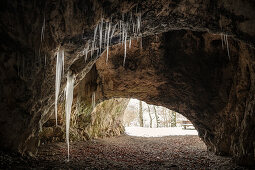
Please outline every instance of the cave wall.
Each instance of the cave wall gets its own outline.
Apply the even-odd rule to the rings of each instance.
[[[84,103],[90,103],[82,99],[80,95],[80,91],[76,89],[75,93],[79,91],[78,96],[75,96],[74,103],[72,109],[70,125],[70,141],[84,141],[96,138],[102,138],[116,136],[120,135],[124,133],[124,127],[122,124],[122,118],[125,110],[129,101],[129,99],[120,98],[116,99],[112,99],[106,100],[97,104],[93,110],[91,103],[90,105]],[[55,116],[50,117],[48,121],[44,124],[40,133],[39,134],[39,139],[41,144],[44,144],[54,142],[65,142],[65,128],[66,124],[65,121],[64,104],[59,107],[58,121],[58,125],[56,128],[55,121]],[[82,83],[76,88],[83,89],[86,87],[81,87]]]
[[[220,35],[211,34],[204,32],[194,32],[182,30],[184,31],[174,31],[133,41],[133,45],[128,51],[125,65],[123,68],[123,57],[124,47],[121,45],[116,45],[111,48],[108,62],[106,64],[106,53],[103,53],[96,63],[97,76],[99,77],[96,82],[97,91],[102,100],[110,98],[121,97],[136,98],[144,101],[150,104],[161,105],[182,114],[192,121],[199,134],[210,150],[219,155],[232,155],[242,164],[253,164],[254,160],[254,130],[255,121],[253,104],[254,100],[254,49],[239,41],[229,38],[228,42],[230,55],[228,57],[227,47],[221,39]]]
[[[231,153],[241,159],[246,160],[251,160],[254,147],[250,140],[254,140],[254,132],[251,127],[254,127],[253,84],[253,63],[254,53],[253,49],[255,41],[254,22],[255,5],[253,1],[214,1],[174,0],[130,1],[106,0],[102,1],[96,0],[84,1],[80,0],[44,1],[25,1],[14,0],[12,1],[0,1],[0,34],[1,38],[0,49],[0,107],[1,111],[0,118],[0,148],[24,153],[38,145],[37,135],[43,125],[51,116],[54,112],[55,72],[56,52],[60,47],[65,49],[65,74],[70,67],[76,74],[76,86],[90,70],[100,55],[91,57],[86,63],[80,52],[93,38],[93,30],[102,16],[108,21],[111,17],[114,24],[122,19],[122,12],[128,16],[130,11],[141,11],[142,19],[141,36],[148,36],[176,30],[191,30],[200,34],[204,31],[216,34],[228,34],[231,51],[231,65],[226,57],[226,50],[220,50],[219,39],[212,44],[218,43],[217,48],[213,46],[207,49],[199,43],[196,47],[193,41],[185,45],[192,46],[192,49],[177,43],[166,48],[175,48],[164,55],[156,52],[150,55],[173,56],[174,61],[166,60],[156,60],[151,63],[158,63],[157,67],[164,69],[165,75],[164,81],[172,81],[167,86],[171,91],[173,101],[161,104],[177,110],[182,113],[187,112],[189,118],[200,127],[200,135],[211,149],[225,154],[231,145]],[[167,98],[164,85],[160,78],[151,82],[144,80],[142,89],[137,87],[141,99],[147,98],[145,91],[149,90],[153,93],[160,93],[162,99]],[[214,61],[217,57],[202,58],[204,65],[198,65],[199,61],[194,57],[189,59],[179,53],[187,48],[190,50],[186,52],[192,54],[194,48],[200,57],[208,53],[224,53],[224,59],[218,58],[218,62]],[[126,87],[119,83],[114,84],[109,80],[110,84],[106,86],[102,83],[97,83],[101,90],[97,92],[102,100],[113,97],[112,92],[106,93],[118,84],[121,91]],[[174,74],[167,74],[172,63],[180,64],[181,69]],[[212,127],[204,122],[195,122],[199,118],[208,118],[218,127]],[[168,42],[180,42],[177,32],[170,36]],[[116,92],[115,96],[120,95],[131,96],[135,93],[131,89],[127,92]],[[60,99],[59,103],[63,102],[63,90],[66,80],[62,78]],[[180,72],[186,72],[188,77],[198,77],[201,79],[182,79]],[[141,73],[140,80],[159,73],[149,72],[149,76]],[[129,67],[134,70],[139,64],[135,64],[141,60],[136,59]],[[119,38],[117,34],[111,45],[119,44]],[[226,131],[226,133],[222,133],[226,141],[216,139],[224,139],[214,136]],[[217,72],[222,72],[221,81],[215,78]],[[40,39],[44,21],[45,20],[44,38]],[[226,119],[235,123],[228,125],[221,123]],[[227,63],[228,68],[223,74],[221,67]],[[196,114],[191,111],[207,112],[206,117],[202,114]],[[204,71],[204,76],[197,74],[198,70]],[[192,65],[183,70],[184,63]],[[193,72],[193,64],[200,66]],[[192,100],[187,103],[182,101],[183,98]],[[172,79],[180,75],[180,80]],[[195,86],[203,83],[205,87]],[[219,143],[230,143],[230,145],[224,145]],[[198,47],[204,49],[201,51],[197,50]],[[182,56],[181,61],[176,55]],[[147,47],[144,41],[142,47]],[[114,61],[120,63],[122,59]],[[184,84],[186,88],[179,88]],[[192,95],[190,92],[201,95]],[[215,77],[206,79],[202,77]],[[201,106],[195,102],[201,102]],[[235,134],[242,134],[239,136],[230,134]],[[154,100],[152,95],[150,101]]]

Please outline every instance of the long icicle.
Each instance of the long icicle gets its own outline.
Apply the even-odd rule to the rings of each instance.
[[[44,19],[41,31],[41,43],[44,39],[44,35],[45,29],[45,17],[44,15]]]
[[[127,32],[124,28],[123,31],[125,32],[124,35],[125,33],[124,38],[124,55],[123,68],[125,65],[126,55],[126,51],[127,47],[126,46]]]
[[[55,88],[55,111],[56,127],[57,125],[57,119],[58,107],[57,109],[58,101],[59,92],[60,88],[61,78],[62,68],[64,71],[64,66],[63,68],[64,62],[64,50],[62,49],[60,49],[57,53],[56,69],[56,73]]]
[[[106,45],[107,36],[108,28],[108,24],[110,24],[106,22],[105,30],[104,39],[104,48]]]
[[[125,37],[125,26],[127,26],[123,23],[122,29],[123,27],[122,36],[122,45],[123,45]]]
[[[85,50],[85,63],[86,63],[89,49],[89,43],[87,47]]]
[[[95,92],[93,92],[92,95],[92,109],[96,108],[95,107]]]
[[[226,40],[227,50],[229,59],[230,61],[230,55],[228,42],[227,35],[226,36]]]
[[[103,18],[101,18],[101,22],[99,28],[99,42],[100,52],[101,54],[102,43],[102,39],[103,25]]]
[[[109,50],[109,41],[111,28],[111,23],[109,22],[108,30],[107,37],[107,51],[106,64],[108,60]]]
[[[98,24],[97,24],[94,30],[94,36],[92,44],[91,53],[91,58],[92,58],[96,44],[96,38],[98,26]]]
[[[111,45],[111,41],[114,35],[115,30],[117,25],[118,25],[118,23],[114,25],[112,29],[112,32],[110,38],[110,43]]]
[[[132,39],[130,35],[129,44],[129,50],[131,47]]]
[[[74,73],[73,75],[71,71],[68,71],[67,77],[66,94],[65,113],[66,111],[66,140],[68,151],[68,159],[67,161],[69,162],[70,151],[69,144],[69,136],[70,122],[70,118],[72,105],[73,97],[74,81]]]
[[[223,34],[221,32],[221,39],[222,45],[222,49],[224,49],[223,38]]]

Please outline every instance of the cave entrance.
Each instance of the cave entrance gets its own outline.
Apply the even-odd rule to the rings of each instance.
[[[125,127],[125,134],[132,136],[145,137],[162,137],[166,136],[185,135],[198,135],[198,133],[193,125],[190,120],[189,120],[184,116],[179,113],[166,108],[162,106],[150,105],[143,101],[137,99],[131,98],[124,113],[123,118],[123,124]]]

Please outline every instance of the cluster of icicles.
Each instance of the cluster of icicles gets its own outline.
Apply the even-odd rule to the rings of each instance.
[[[89,43],[83,51],[79,53],[85,56],[85,64],[87,60],[89,51],[91,54],[91,59],[94,54],[95,50],[96,52],[101,54],[101,49],[106,48],[107,57],[106,58],[106,63],[108,60],[109,50],[109,46],[111,43],[112,38],[116,35],[120,37],[120,42],[123,46],[124,43],[124,57],[123,66],[125,65],[127,46],[127,42],[129,39],[129,49],[131,46],[132,37],[136,37],[140,36],[141,24],[141,13],[137,13],[133,17],[132,12],[126,17],[128,21],[124,22],[124,13],[122,16],[122,20],[121,20],[112,26],[112,22],[104,22],[103,17],[101,20],[96,26],[94,30],[94,36],[90,46]],[[68,162],[69,160],[70,151],[69,148],[69,139],[70,119],[73,97],[73,92],[74,86],[75,76],[72,71],[68,71],[67,76],[67,82],[65,90],[65,99],[66,133],[66,139],[68,154]],[[64,49],[60,48],[57,52],[56,70],[55,93],[55,111],[56,127],[57,125],[58,101],[59,94],[62,74],[64,75]],[[95,101],[96,96],[94,91],[92,94],[92,108],[94,108],[96,104]],[[41,39],[43,39],[44,25],[42,29]],[[128,36],[129,32],[133,33],[133,36]]]
[[[224,50],[224,43],[226,45],[227,49],[227,51],[229,59],[230,61],[230,54],[229,49],[228,38],[227,37],[229,36],[221,33],[222,49],[223,48]]]
[[[65,97],[65,105],[66,129],[66,139],[68,154],[68,160],[66,161],[69,161],[70,150],[69,147],[69,136],[70,122],[71,112],[73,97],[73,91],[74,87],[75,75],[69,70],[67,74],[67,82],[66,87],[64,91]],[[64,75],[64,51],[65,50],[61,49],[57,52],[56,71],[55,92],[55,109],[56,127],[57,125],[57,111],[58,105],[57,107],[60,87],[62,74]]]
[[[111,45],[112,38],[115,36],[119,36],[119,41],[123,46],[124,44],[124,54],[123,67],[125,64],[127,47],[127,43],[130,49],[131,48],[132,38],[137,38],[141,35],[140,30],[141,32],[141,13],[136,13],[134,16],[131,11],[128,15],[123,14],[122,16],[122,20],[114,24],[110,21],[105,21],[102,17],[100,22],[98,23],[94,29],[94,35],[93,40],[89,45],[89,42],[80,54],[84,55],[85,63],[88,59],[88,55],[89,51],[91,55],[91,58],[96,50],[97,54],[97,55],[102,52],[102,48],[106,48],[106,62],[108,61],[109,51],[109,45]],[[131,33],[130,35],[128,34]]]

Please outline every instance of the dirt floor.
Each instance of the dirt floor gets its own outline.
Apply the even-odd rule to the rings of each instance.
[[[77,142],[71,143],[70,150],[70,162],[66,162],[67,156],[67,148],[65,143],[56,143],[44,145],[40,147],[37,158],[33,159],[21,158],[20,156],[13,154],[9,154],[4,152],[0,152],[0,169],[174,169],[225,169],[246,169],[246,168],[237,166],[232,162],[230,158],[217,156],[207,152],[206,147],[202,141],[200,140],[198,136],[175,136],[155,138],[146,138],[126,136],[125,135],[119,137],[103,139],[92,140],[88,142]]]

